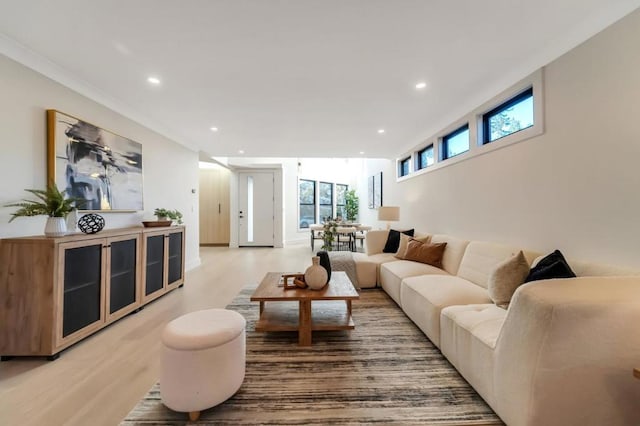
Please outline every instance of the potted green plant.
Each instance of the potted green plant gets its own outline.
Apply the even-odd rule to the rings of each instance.
[[[332,251],[334,240],[335,242],[335,237],[337,233],[337,229],[338,223],[332,220],[329,220],[324,222],[323,237],[323,244],[322,249],[328,251]]]
[[[352,189],[345,193],[345,208],[347,219],[347,221],[352,222],[356,220],[358,214],[359,208],[359,198],[356,194],[356,191]]]
[[[48,217],[44,232],[46,236],[57,237],[65,235],[67,231],[65,219],[68,214],[78,207],[81,207],[82,200],[74,198],[65,198],[66,191],[59,191],[55,183],[51,183],[46,190],[30,189],[24,190],[36,196],[37,200],[24,200],[21,202],[9,204],[5,207],[19,207],[19,209],[13,213],[9,221],[10,222],[19,217],[25,217],[43,215],[47,215]]]
[[[163,221],[170,220],[174,221],[178,224],[182,224],[182,217],[183,217],[182,213],[177,210],[170,210],[162,208],[155,208],[154,213],[157,217],[158,221]]]

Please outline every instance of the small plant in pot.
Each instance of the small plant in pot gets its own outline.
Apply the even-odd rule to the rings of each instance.
[[[337,233],[337,229],[338,223],[333,220],[328,220],[330,221],[325,221],[323,231],[323,243],[322,250],[331,251],[333,250],[333,244],[335,240]]]
[[[154,211],[154,215],[157,216],[158,221],[165,221],[169,220],[174,221],[178,224],[182,224],[182,217],[183,217],[182,213],[177,210],[170,210],[162,208],[156,208]]]
[[[12,215],[10,222],[19,217],[26,217],[42,215],[47,215],[48,217],[44,232],[46,236],[55,237],[64,236],[67,232],[65,219],[67,215],[82,204],[82,200],[74,198],[65,198],[66,191],[59,191],[55,183],[51,183],[46,190],[30,189],[24,190],[35,196],[39,200],[24,200],[20,202],[6,205],[5,207],[20,207]]]
[[[352,222],[356,220],[358,214],[359,206],[359,198],[356,194],[356,190],[348,190],[345,195],[345,206],[347,221]]]

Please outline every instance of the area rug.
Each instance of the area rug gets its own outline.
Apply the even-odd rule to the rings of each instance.
[[[230,399],[216,407],[203,411],[198,422],[189,423],[187,414],[174,412],[163,406],[160,399],[159,384],[155,385],[123,421],[121,425],[173,425],[192,424],[225,425],[298,425],[356,424],[501,425],[501,421],[471,387],[446,360],[439,351],[382,290],[376,289],[360,291],[361,299],[353,304],[355,330],[336,332],[314,332],[312,347],[298,347],[296,333],[256,333],[253,328],[258,314],[258,304],[249,302],[249,298],[255,287],[248,287],[243,290],[227,308],[240,312],[248,320],[246,377],[240,390]]]

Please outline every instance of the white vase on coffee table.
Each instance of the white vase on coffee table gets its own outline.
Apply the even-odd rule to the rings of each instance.
[[[311,290],[320,290],[327,284],[328,280],[328,275],[327,271],[324,267],[319,264],[321,258],[315,255],[312,259],[312,265],[308,267],[304,274],[305,282]]]

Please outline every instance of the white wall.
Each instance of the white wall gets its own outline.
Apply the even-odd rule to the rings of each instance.
[[[401,221],[397,227],[412,227],[434,233],[447,233],[466,238],[510,243],[546,252],[558,247],[570,258],[596,261],[636,267],[640,266],[640,131],[638,124],[640,116],[640,9],[545,67],[545,131],[541,136],[401,182],[390,179],[384,181],[384,205],[401,205]],[[384,175],[395,176],[395,162],[388,162]]]
[[[199,264],[198,235],[198,195],[190,191],[198,188],[198,154],[136,123],[1,55],[0,56],[0,147],[0,206],[17,201],[28,196],[24,189],[31,188],[44,188],[46,184],[46,109],[55,109],[87,121],[143,144],[144,203],[145,211],[137,213],[105,213],[106,227],[111,228],[140,225],[141,220],[152,219],[155,207],[177,209],[183,213],[187,228],[186,251],[186,268]],[[0,207],[0,237],[43,235],[45,217],[19,218],[8,224],[11,213],[16,209]]]
[[[284,244],[308,243],[309,239],[309,230],[298,230],[298,178],[347,184],[350,188],[354,188],[359,192],[365,163],[364,159],[304,158],[265,158],[237,157],[226,159],[226,164],[232,168],[278,166],[282,171],[282,201],[283,221],[282,225]],[[237,187],[231,184],[231,230],[233,247],[233,236],[235,232],[237,242],[237,220],[234,221],[234,216],[237,216]],[[366,208],[366,199],[360,196],[360,213]],[[364,183],[365,198],[366,196],[366,178]]]
[[[369,159],[366,163],[363,169],[363,174],[359,177],[358,194],[360,198],[360,212],[361,222],[371,226],[375,229],[386,229],[386,222],[379,222],[377,218],[378,209],[369,209],[368,179],[372,176],[378,176],[381,171],[383,173],[382,180],[383,184],[382,189],[382,205],[387,206],[398,205],[394,198],[389,192],[395,191],[395,173],[389,172],[389,170],[394,170],[392,165],[395,161],[384,159]],[[392,228],[399,224],[392,223]],[[401,211],[401,221],[403,220],[402,209]]]

